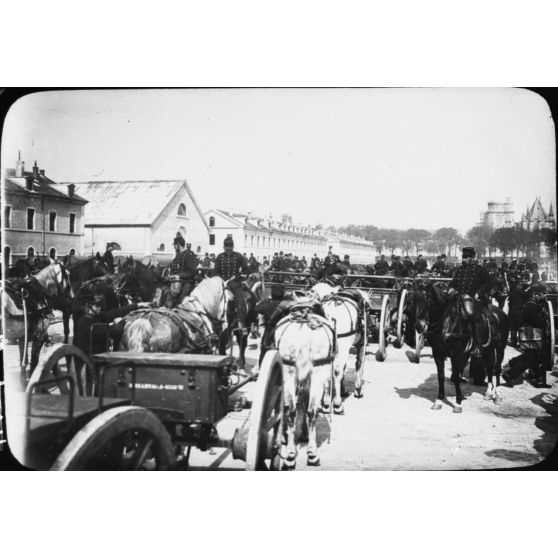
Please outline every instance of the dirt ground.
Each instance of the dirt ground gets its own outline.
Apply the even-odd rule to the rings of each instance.
[[[503,404],[497,405],[483,398],[485,388],[473,386],[471,382],[462,385],[465,397],[462,414],[453,414],[451,403],[455,401],[453,385],[449,380],[449,362],[446,371],[446,393],[449,399],[440,411],[434,411],[430,408],[437,393],[436,371],[429,347],[425,348],[420,364],[410,364],[405,354],[407,347],[396,349],[390,346],[385,362],[376,362],[374,357],[375,345],[369,345],[365,371],[364,397],[358,400],[351,395],[345,400],[345,415],[334,415],[330,424],[329,417],[321,415],[318,424],[318,438],[321,466],[307,467],[304,444],[300,448],[296,470],[442,470],[487,469],[521,467],[539,463],[551,452],[558,438],[558,366],[546,376],[551,388],[537,389],[526,382],[512,388],[502,386]],[[243,462],[233,460],[228,450],[214,449],[205,452],[193,450],[190,462],[193,469],[243,469]],[[4,352],[6,379],[13,382],[17,376],[17,346],[7,345]],[[224,426],[232,431],[243,423],[250,411],[244,410],[229,415]],[[253,345],[247,352],[249,368],[255,364],[259,349]],[[350,358],[346,386],[352,392],[354,357]],[[55,324],[51,331],[52,341],[60,341],[60,324]],[[518,353],[510,348],[506,351],[505,362]],[[250,401],[251,388],[246,388],[245,394]]]

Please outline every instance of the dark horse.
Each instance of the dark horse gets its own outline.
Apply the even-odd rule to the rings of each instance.
[[[450,358],[452,369],[451,380],[455,386],[456,403],[453,407],[453,412],[458,413],[462,412],[461,404],[463,400],[461,389],[461,379],[473,346],[471,312],[470,303],[460,295],[444,293],[435,284],[429,284],[424,288],[416,289],[408,304],[408,315],[415,330],[425,335],[429,342],[437,369],[438,383],[438,396],[432,407],[435,411],[441,409],[445,397],[444,380],[444,365],[446,357]],[[499,390],[501,367],[509,331],[508,319],[505,313],[491,304],[482,314],[482,322],[477,329],[477,335],[480,346],[480,357],[485,367],[488,379],[488,386],[485,398],[500,404],[502,400]],[[496,378],[496,385],[492,384],[494,374]]]
[[[237,304],[235,300],[229,300],[227,307],[227,320],[228,326],[226,334],[221,336],[219,349],[221,354],[226,354],[227,346],[232,345],[233,337],[236,338],[239,348],[239,352],[238,365],[240,369],[245,369],[245,354],[248,342],[248,338],[240,332],[239,328]],[[246,309],[246,325],[252,330],[258,327],[259,314],[254,310],[259,300],[257,294],[244,282],[244,302]],[[229,296],[233,296],[231,292]]]
[[[74,329],[77,322],[83,313],[82,295],[93,290],[93,286],[88,284],[83,288],[86,283],[95,279],[108,275],[110,271],[106,263],[101,257],[98,252],[96,256],[83,260],[68,255],[63,261],[65,266],[69,273],[69,277],[73,295],[61,309],[63,316],[64,338],[66,343],[68,342],[69,330],[69,319],[70,315],[73,317]],[[104,291],[104,286],[100,285],[99,289]]]

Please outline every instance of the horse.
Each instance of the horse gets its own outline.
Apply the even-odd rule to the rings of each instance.
[[[154,301],[157,306],[162,305],[161,301],[164,288],[161,276],[154,268],[133,259],[130,255],[119,268],[119,271],[116,285],[119,292],[123,293],[134,301],[150,302]],[[167,291],[170,288],[166,287]]]
[[[359,344],[366,343],[361,334],[361,320],[359,304],[351,295],[351,294],[360,292],[355,289],[348,290],[332,287],[324,283],[318,283],[309,292],[315,295],[322,304],[325,316],[334,324],[336,335],[336,354],[334,364],[333,384],[332,389],[333,401],[331,402],[329,390],[325,391],[323,399],[323,410],[327,413],[332,402],[334,414],[344,414],[342,395],[342,382],[344,378],[351,348],[355,345],[358,339]],[[357,351],[357,362],[355,368],[356,373],[355,388],[355,393],[361,394],[362,384],[361,365],[359,361],[360,351]],[[361,295],[359,303],[363,304],[365,297]]]
[[[296,429],[298,408],[302,407],[304,423],[308,431],[307,464],[311,466],[317,466],[321,463],[317,450],[316,423],[325,387],[330,379],[335,349],[335,333],[329,322],[325,318],[311,313],[307,307],[298,308],[294,305],[290,314],[279,322],[275,331],[275,342],[283,362],[283,383],[285,420],[286,452],[284,459],[284,468],[291,469],[295,466],[297,453],[295,433]]]
[[[181,304],[175,308],[155,308],[135,311],[126,316],[124,330],[119,349],[123,351],[146,352],[165,352],[169,353],[188,352],[209,353],[212,349],[213,336],[220,336],[227,323],[226,311],[228,300],[228,293],[223,279],[219,277],[204,279]]]
[[[246,363],[245,354],[248,342],[247,338],[239,329],[237,304],[233,294],[230,290],[227,290],[227,296],[228,300],[227,309],[227,322],[226,335],[220,336],[220,346],[219,350],[221,354],[226,354],[227,345],[230,345],[234,336],[236,338],[239,349],[238,362],[239,369],[245,369]],[[244,301],[246,316],[246,325],[250,330],[253,337],[259,334],[258,328],[259,324],[259,315],[255,309],[256,305],[260,300],[260,296],[263,292],[256,281],[249,276],[248,281],[244,281]]]
[[[16,279],[7,279],[5,285],[5,296],[3,296],[3,305],[6,317],[5,330],[6,339],[19,344],[22,366],[23,370],[27,363],[27,348],[25,339],[32,339],[32,346],[30,364],[31,372],[37,364],[41,348],[48,339],[48,330],[53,318],[52,310],[57,308],[61,303],[69,295],[70,289],[69,279],[65,269],[60,263],[50,264],[35,275],[20,280]]]
[[[473,302],[455,294],[443,293],[437,285],[429,284],[423,289],[416,289],[409,301],[409,314],[413,319],[413,325],[417,332],[424,333],[430,344],[437,369],[438,383],[438,396],[431,408],[439,411],[445,398],[444,381],[444,364],[446,357],[450,357],[452,368],[451,380],[455,387],[456,403],[453,407],[453,413],[461,413],[463,397],[461,390],[461,379],[472,349],[472,325],[469,316],[472,311],[468,306]],[[509,329],[507,317],[503,311],[491,305],[483,315],[483,321],[477,332],[481,359],[485,364],[488,380],[488,385],[485,399],[492,399],[497,405],[503,401],[499,390],[501,367]],[[492,381],[496,374],[496,386]]]

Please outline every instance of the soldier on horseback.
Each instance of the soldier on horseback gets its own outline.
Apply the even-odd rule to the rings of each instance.
[[[247,311],[245,301],[244,289],[241,274],[248,272],[248,263],[242,254],[233,251],[234,246],[234,242],[232,238],[228,237],[224,239],[224,252],[217,256],[215,263],[214,275],[220,276],[223,280],[228,281],[228,288],[233,293],[238,313],[238,318],[239,326],[242,330],[243,335],[247,335],[246,315]]]
[[[177,254],[170,266],[170,271],[171,275],[177,275],[182,283],[182,288],[180,294],[180,300],[189,295],[193,288],[198,264],[198,260],[195,254],[189,248],[190,244],[185,247],[185,240],[181,235],[177,235],[173,242]]]
[[[457,268],[453,278],[449,285],[448,294],[458,293],[462,296],[465,310],[473,325],[472,330],[472,335],[474,346],[472,353],[475,357],[480,355],[479,348],[480,332],[483,325],[483,313],[487,311],[485,297],[492,285],[492,280],[486,269],[475,262],[475,251],[473,247],[464,247],[462,250],[462,264]]]

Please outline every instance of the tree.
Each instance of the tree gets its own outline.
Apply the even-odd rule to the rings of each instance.
[[[490,236],[488,241],[490,246],[499,249],[502,253],[505,258],[508,254],[513,254],[513,251],[517,249],[518,240],[517,227],[505,227],[496,229]]]
[[[457,247],[462,241],[463,239],[456,229],[451,227],[442,227],[433,234],[433,239],[435,243],[436,250],[442,252],[446,252],[450,256],[453,248],[454,254],[456,253]]]
[[[492,228],[486,225],[479,225],[472,228],[467,232],[466,239],[475,247],[477,251],[480,256],[484,256],[489,246],[489,240],[492,233]]]

